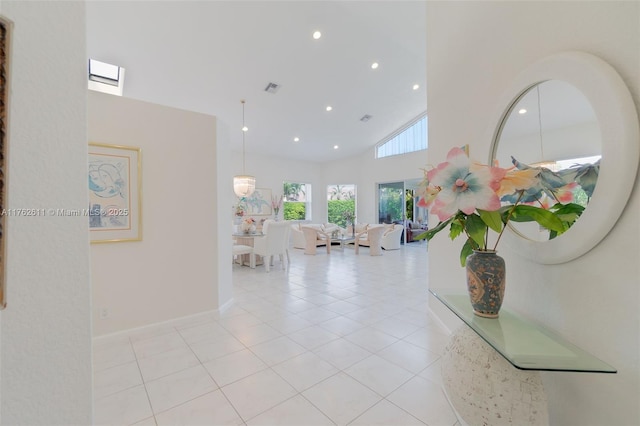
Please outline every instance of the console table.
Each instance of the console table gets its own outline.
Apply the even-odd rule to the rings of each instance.
[[[548,424],[547,401],[539,371],[554,371],[602,373],[617,373],[616,369],[556,334],[503,308],[498,319],[482,318],[474,314],[467,294],[460,294],[430,289],[431,293],[466,324],[454,332],[441,361],[443,385],[446,394],[462,424],[509,424],[513,425],[532,424],[540,425]]]

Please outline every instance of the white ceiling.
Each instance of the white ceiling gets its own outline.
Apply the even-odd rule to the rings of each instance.
[[[158,1],[88,1],[87,6],[87,51],[90,58],[122,66],[126,69],[124,96],[155,103],[215,115],[228,126],[234,150],[242,150],[242,114],[241,99],[246,99],[245,123],[250,128],[246,135],[246,152],[269,154],[315,162],[325,162],[360,154],[403,125],[426,111],[426,15],[424,1],[301,1],[297,2],[255,1]],[[280,83],[281,87],[275,95],[263,91],[269,82]],[[323,35],[320,40],[313,40],[312,32],[319,29]],[[367,113],[373,118],[365,124],[359,120]],[[374,61],[381,64],[376,71],[370,67]],[[411,88],[416,83],[422,86],[416,92]],[[333,111],[325,112],[326,105],[332,105]]]

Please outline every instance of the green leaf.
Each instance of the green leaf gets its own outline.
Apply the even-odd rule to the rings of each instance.
[[[453,240],[459,236],[464,230],[463,225],[458,221],[453,221],[451,224],[449,236],[451,240]]]
[[[500,211],[487,211],[479,209],[478,208],[478,212],[483,222],[490,228],[499,234],[501,232],[503,224],[501,215]]]
[[[485,238],[487,231],[487,226],[478,214],[473,214],[468,216],[465,225],[465,229],[468,234],[474,241],[477,245],[483,247],[485,243]]]
[[[562,221],[554,212],[537,207],[526,205],[517,205],[514,209],[511,219],[517,222],[522,222],[535,221],[545,228],[560,233],[564,232],[564,225]]]
[[[473,250],[478,248],[479,247],[475,246],[475,242],[471,239],[467,239],[467,240],[463,246],[460,255],[460,263],[463,268],[466,264],[466,259],[469,255],[473,253]]]
[[[436,234],[448,226],[449,224],[453,219],[453,217],[450,218],[443,222],[439,222],[437,226],[413,238],[418,240],[427,239],[427,241],[431,240]]]
[[[570,203],[564,204],[558,203],[553,206],[550,209],[567,225],[567,229],[580,217],[583,212],[585,207],[581,205],[574,203]]]

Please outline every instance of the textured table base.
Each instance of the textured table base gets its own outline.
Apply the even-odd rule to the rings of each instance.
[[[467,326],[463,326],[454,332],[442,358],[441,367],[444,388],[457,413],[466,424],[473,425],[548,425],[547,401],[539,372],[519,370],[514,367]]]

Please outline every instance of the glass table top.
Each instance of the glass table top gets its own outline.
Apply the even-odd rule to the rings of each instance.
[[[243,232],[236,232],[232,233],[232,236],[237,237],[261,237],[265,235],[260,231],[256,231],[254,232],[247,232],[249,233]]]
[[[468,294],[457,294],[445,290],[441,291],[433,289],[429,291],[515,367],[524,370],[617,373],[616,369],[576,346],[555,333],[523,318],[502,307],[499,318],[495,319],[483,318],[474,314]]]

